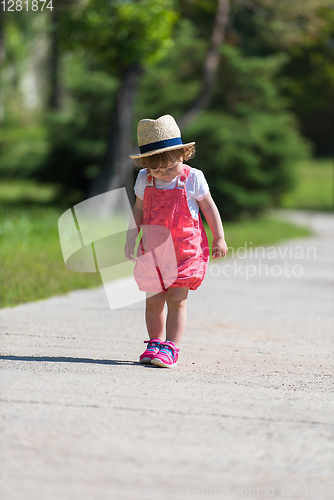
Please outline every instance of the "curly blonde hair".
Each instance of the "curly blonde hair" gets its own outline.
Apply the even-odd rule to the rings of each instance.
[[[185,147],[167,151],[160,153],[154,154],[149,156],[141,157],[133,159],[135,164],[136,168],[140,170],[146,168],[150,170],[161,169],[167,168],[170,163],[175,164],[181,160],[185,162],[194,157],[195,155],[195,145]]]

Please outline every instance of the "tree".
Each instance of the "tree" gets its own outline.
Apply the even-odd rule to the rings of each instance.
[[[185,126],[197,118],[202,110],[206,109],[209,105],[218,70],[220,57],[219,52],[220,47],[224,40],[227,25],[229,20],[230,6],[230,0],[218,0],[216,13],[214,19],[212,32],[209,45],[204,62],[201,90],[198,96],[192,104],[189,110],[183,115],[179,121],[181,127]]]
[[[189,125],[186,131],[186,138],[196,141],[198,152],[193,162],[194,166],[200,168],[204,165],[211,187],[211,191],[224,218],[229,219],[236,218],[244,214],[254,215],[260,213],[263,209],[279,204],[281,195],[293,185],[292,167],[296,161],[308,156],[310,152],[309,144],[300,136],[297,119],[288,111],[286,100],[280,95],[279,74],[285,58],[280,55],[268,56],[264,58],[250,57],[244,58],[238,49],[227,46],[221,49],[224,60],[219,77],[220,87],[216,87],[211,108],[202,114],[200,119]]]
[[[0,10],[0,77],[1,79],[1,75],[4,59],[5,61],[5,47],[4,26],[4,13],[6,12],[1,9]],[[3,96],[0,87],[0,123],[2,122],[4,117],[3,104]]]
[[[295,0],[292,2],[288,0],[235,0],[234,6],[236,16],[250,12],[254,13],[252,21],[248,16],[246,19],[251,22],[261,43],[262,47],[267,47],[267,50],[288,49],[293,46],[300,46],[318,38],[326,24],[326,18],[322,15],[324,11],[332,8],[332,4],[331,0]],[[245,27],[241,33],[247,37],[247,34],[255,35]],[[238,23],[234,24],[237,28]]]
[[[185,142],[195,141],[197,152],[195,158],[191,161],[191,165],[204,171],[209,182],[211,191],[223,217],[227,219],[237,218],[242,214],[257,214],[266,207],[277,204],[282,193],[290,187],[292,182],[291,167],[295,161],[306,156],[309,152],[308,144],[299,136],[298,124],[294,116],[287,111],[287,101],[281,95],[281,80],[279,74],[287,58],[283,53],[264,57],[244,57],[241,50],[231,46],[220,46],[220,64],[211,98],[211,102],[207,109],[202,111],[199,117],[187,125],[183,132]],[[183,20],[176,35],[176,48],[169,53],[169,58],[162,61],[147,74],[143,78],[140,88],[137,114],[141,116],[145,109],[149,109],[150,116],[157,116],[172,110],[176,117],[191,106],[194,94],[198,94],[198,86],[193,85],[191,74],[196,82],[201,70],[200,62],[205,48],[196,40],[194,27]],[[171,73],[170,68],[176,67],[180,60],[185,61],[183,71]],[[164,82],[170,88],[170,92],[161,94],[161,99],[156,98]],[[194,51],[198,54],[198,58],[188,59]]]
[[[52,12],[50,13],[49,36],[50,41],[49,58],[49,79],[50,85],[48,99],[48,108],[54,110],[59,110],[61,107],[61,88],[60,73],[61,45],[62,29],[61,24],[65,22],[69,13],[69,9],[74,5],[80,5],[80,0],[57,0],[57,6],[53,8]]]
[[[334,61],[333,41],[334,35],[334,7],[333,2],[325,0],[297,0],[293,2],[284,1],[276,2],[269,0],[238,0],[231,36],[235,39],[245,55],[264,56],[284,51],[287,56],[286,63],[282,66],[280,74],[282,83],[281,91],[288,99],[290,109],[299,119],[302,133],[315,144],[315,153],[325,155],[334,153],[332,137],[334,133],[333,123],[334,107],[333,81]]]
[[[320,34],[315,40],[311,39],[305,45],[289,48],[290,59],[283,69],[283,74],[286,80],[286,84],[284,88],[284,95],[288,97],[291,109],[299,118],[304,135],[314,142],[316,155],[334,155],[333,137],[334,132],[334,44],[334,8],[323,11],[322,15],[327,21]]]
[[[233,215],[244,209],[256,189],[259,196],[254,196],[249,209],[256,211],[279,197],[278,191],[289,184],[287,162],[303,154],[305,147],[298,137],[297,123],[287,111],[288,102],[281,99],[283,89],[288,96],[288,79],[281,78],[289,64],[288,60],[299,47],[314,44],[322,30],[327,13],[325,0],[295,0],[293,5],[285,0],[278,3],[273,0],[143,0],[82,0],[74,3],[58,23],[57,34],[58,54],[66,51],[66,64],[80,60],[85,68],[82,74],[82,81],[74,86],[65,81],[68,108],[50,115],[50,151],[43,168],[53,181],[60,180],[64,185],[86,190],[88,177],[93,180],[90,189],[90,196],[125,185],[132,194],[133,167],[130,158],[136,120],[149,116],[153,118],[165,113],[173,114],[184,131],[184,138],[195,132],[198,141],[205,137],[206,151],[217,148],[217,143],[211,143],[203,124],[225,144],[224,148],[234,152],[224,159],[234,165],[235,178],[230,178],[230,184],[237,193],[238,177],[237,170],[251,166],[253,160],[262,166],[261,157],[269,160],[268,149],[281,147],[282,153],[276,151],[275,162],[280,188],[275,191],[273,183],[267,182],[272,194],[264,195],[265,184],[246,183],[240,187],[246,193],[234,197]],[[217,173],[227,181],[227,169],[221,169],[217,158],[214,163]],[[236,132],[230,138],[232,147],[227,149],[228,126]],[[102,137],[105,137],[106,154],[101,159]],[[244,148],[246,161],[239,161]],[[105,131],[107,114],[109,114],[108,132]],[[237,51],[229,51],[230,46],[238,47]],[[103,166],[95,177],[98,164]],[[289,56],[284,59],[279,55],[283,52]],[[258,146],[258,140],[267,147]]]
[[[200,112],[209,106],[212,93],[215,82],[220,60],[219,52],[220,46],[224,43],[228,27],[233,28],[229,25],[231,10],[233,19],[240,11],[247,9],[256,12],[258,33],[268,44],[282,49],[294,45],[300,45],[311,38],[317,36],[323,27],[323,19],[319,15],[319,11],[328,5],[328,0],[295,0],[292,5],[289,0],[283,0],[279,2],[275,0],[218,0],[213,22],[213,26],[209,45],[204,62],[201,89],[191,106],[179,120],[181,127],[190,123],[199,116]],[[185,0],[180,3],[196,24],[203,13],[203,6],[201,11],[198,1],[197,13],[193,3],[189,0]],[[188,8],[191,3],[191,9]]]
[[[107,151],[103,162],[101,171],[93,183],[90,192],[91,196],[123,186],[128,189],[128,194],[132,193],[132,164],[129,157],[132,147],[133,101],[138,79],[146,66],[155,62],[165,54],[172,42],[170,37],[172,28],[177,18],[172,0],[148,0],[123,2],[119,0],[108,2],[104,0],[90,0],[86,8],[79,14],[74,10],[68,26],[69,40],[69,47],[84,47],[86,51],[94,56],[102,68],[111,75],[116,75],[119,81],[119,85],[115,100],[109,127]],[[104,207],[107,212],[109,207]]]

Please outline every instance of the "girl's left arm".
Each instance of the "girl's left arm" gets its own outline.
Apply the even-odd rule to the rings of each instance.
[[[224,236],[224,232],[221,218],[218,209],[211,196],[210,191],[203,200],[199,201],[199,205],[202,212],[212,232],[214,238],[212,246],[212,257],[217,258],[225,256],[228,252],[228,248]]]

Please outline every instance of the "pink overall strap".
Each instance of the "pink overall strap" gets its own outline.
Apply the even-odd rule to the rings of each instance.
[[[147,206],[146,214],[144,220],[143,219],[143,224],[148,225],[150,221],[150,217],[152,205],[152,197],[148,196],[146,200]],[[154,178],[147,170],[146,177],[146,188],[150,188],[155,187],[155,183]],[[145,196],[145,191],[144,193],[144,198]]]
[[[182,190],[176,197],[176,207],[173,224],[173,228],[178,227],[180,216],[182,201],[184,195],[186,196],[185,188],[190,170],[191,168],[187,165],[183,165],[183,170],[181,174],[179,174],[176,187],[175,186],[175,190]]]

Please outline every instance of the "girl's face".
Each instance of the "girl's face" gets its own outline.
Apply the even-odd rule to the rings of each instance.
[[[179,160],[178,162],[174,163],[169,163],[167,167],[166,168],[158,169],[150,169],[150,174],[154,177],[158,179],[169,181],[171,181],[172,180],[182,172],[183,165],[183,161]]]

